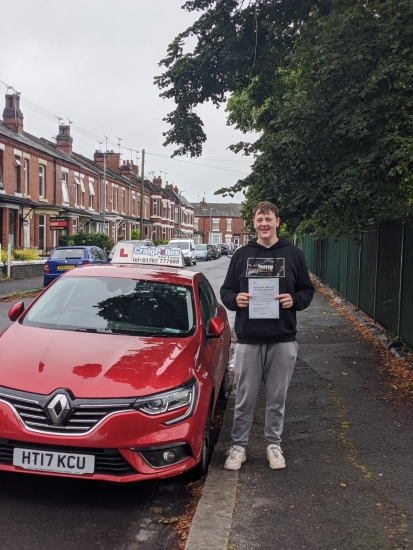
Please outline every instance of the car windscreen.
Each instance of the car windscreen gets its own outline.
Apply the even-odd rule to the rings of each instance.
[[[52,252],[50,256],[50,260],[82,259],[86,258],[86,250],[82,248],[77,249],[57,249]]]
[[[208,247],[204,244],[199,244],[201,245],[197,245],[195,246],[196,250],[206,250],[207,248]]]
[[[173,247],[178,247],[183,250],[188,250],[190,246],[189,242],[178,241],[176,242],[172,242],[168,244]]]
[[[164,337],[186,337],[194,332],[195,319],[192,292],[191,288],[181,285],[132,279],[110,277],[62,277],[46,290],[33,305],[21,321],[23,325],[48,329],[98,333]]]

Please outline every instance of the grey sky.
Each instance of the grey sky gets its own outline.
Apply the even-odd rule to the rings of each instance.
[[[177,34],[185,29],[197,18],[197,14],[189,14],[181,9],[184,0],[20,0],[16,2],[1,2],[2,30],[0,38],[0,95],[4,97],[6,83],[22,93],[21,106],[24,116],[24,129],[32,134],[50,139],[57,134],[59,123],[28,108],[27,100],[87,131],[99,136],[107,135],[109,139],[108,149],[117,150],[118,136],[121,140],[123,159],[131,159],[131,150],[146,149],[145,174],[153,172],[177,186],[192,203],[205,197],[207,202],[242,202],[243,196],[240,192],[233,198],[212,195],[216,189],[232,185],[249,172],[250,165],[246,158],[228,151],[227,146],[246,137],[226,125],[224,108],[216,109],[208,103],[197,110],[203,120],[208,138],[202,158],[193,161],[185,157],[174,160],[154,155],[170,156],[174,147],[164,148],[162,132],[169,128],[162,120],[175,105],[160,98],[158,88],[153,85],[153,78],[161,72],[158,63],[166,54],[168,45]],[[98,142],[72,131],[74,149],[90,158],[99,146]],[[4,99],[0,99],[0,109],[4,104]],[[216,167],[211,169],[200,164]]]

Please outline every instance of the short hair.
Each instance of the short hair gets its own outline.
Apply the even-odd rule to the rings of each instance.
[[[279,218],[279,211],[278,207],[274,204],[268,201],[262,201],[257,204],[253,210],[253,219],[257,213],[261,213],[266,214],[270,212],[274,214],[276,218]]]

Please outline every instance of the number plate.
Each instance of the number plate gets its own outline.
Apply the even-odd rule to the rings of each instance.
[[[68,270],[73,269],[76,267],[73,265],[60,265],[62,266],[57,266],[57,270]]]
[[[68,474],[73,474],[80,475],[94,472],[95,457],[92,455],[87,455],[68,453],[50,452],[15,448],[13,454],[13,465],[29,470],[53,472]]]

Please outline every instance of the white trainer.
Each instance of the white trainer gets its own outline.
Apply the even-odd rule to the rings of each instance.
[[[284,469],[286,466],[285,460],[282,453],[280,446],[275,444],[271,444],[267,446],[267,458],[269,465],[271,469]]]
[[[224,465],[224,469],[228,470],[235,471],[240,469],[242,464],[246,461],[246,453],[245,448],[237,445],[233,445],[227,453],[227,458]]]

